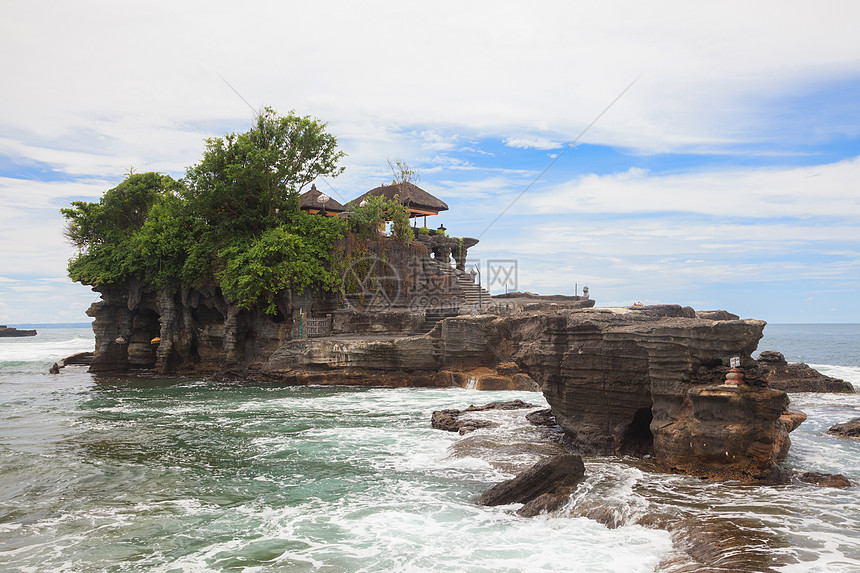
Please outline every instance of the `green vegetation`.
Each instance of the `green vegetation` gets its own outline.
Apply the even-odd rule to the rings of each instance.
[[[356,235],[367,238],[377,236],[380,228],[387,220],[392,222],[392,237],[405,242],[411,242],[414,238],[414,232],[411,227],[408,208],[400,203],[396,194],[394,199],[389,200],[382,196],[373,196],[365,198],[358,206],[351,202],[350,206],[349,229]]]
[[[325,131],[326,123],[290,113],[282,118],[267,107],[248,132],[208,140],[202,161],[188,169],[181,181],[155,173],[129,174],[119,185],[107,191],[98,202],[77,201],[61,211],[67,221],[66,236],[79,252],[69,263],[69,276],[75,281],[94,286],[121,284],[133,278],[154,289],[190,287],[216,283],[228,298],[246,309],[260,304],[270,313],[277,312],[274,298],[284,287],[300,291],[309,287],[334,290],[339,283],[340,269],[334,243],[346,233],[346,222],[339,218],[310,215],[298,209],[298,196],[304,186],[320,176],[336,176],[344,170],[336,165],[345,154],[337,150],[337,140]]]

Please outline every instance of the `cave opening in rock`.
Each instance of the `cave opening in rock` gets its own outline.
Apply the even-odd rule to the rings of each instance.
[[[160,334],[160,316],[154,309],[144,308],[135,312],[132,322],[132,331],[128,346],[128,365],[135,368],[151,368],[156,364],[158,343],[152,343]]]
[[[638,409],[635,413],[632,420],[626,430],[622,440],[622,452],[640,455],[653,454],[653,434],[651,433],[650,426],[653,416],[650,406]]]

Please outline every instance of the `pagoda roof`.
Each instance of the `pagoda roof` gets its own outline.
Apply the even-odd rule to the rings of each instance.
[[[319,201],[319,197],[323,194],[313,184],[310,190],[304,193],[299,196],[300,208],[306,210],[316,210],[320,211],[324,210],[328,212],[344,212],[347,210],[341,203],[330,197],[323,203]]]
[[[448,205],[444,202],[410,182],[400,182],[378,187],[367,192],[356,199],[351,203],[360,204],[362,200],[372,196],[382,196],[389,200],[394,199],[395,195],[399,197],[399,202],[408,208],[413,212],[427,214],[436,214],[449,209]]]

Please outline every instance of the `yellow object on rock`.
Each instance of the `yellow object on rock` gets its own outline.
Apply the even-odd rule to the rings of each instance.
[[[160,343],[160,337],[156,337],[151,340],[151,344],[156,344]]]

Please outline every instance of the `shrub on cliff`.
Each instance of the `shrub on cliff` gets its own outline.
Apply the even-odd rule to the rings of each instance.
[[[379,228],[388,221],[392,222],[391,232],[393,237],[404,242],[411,242],[414,238],[414,232],[411,227],[408,208],[399,202],[397,194],[393,199],[387,199],[383,196],[369,196],[358,205],[350,203],[349,230],[358,236],[368,238],[377,236]]]

